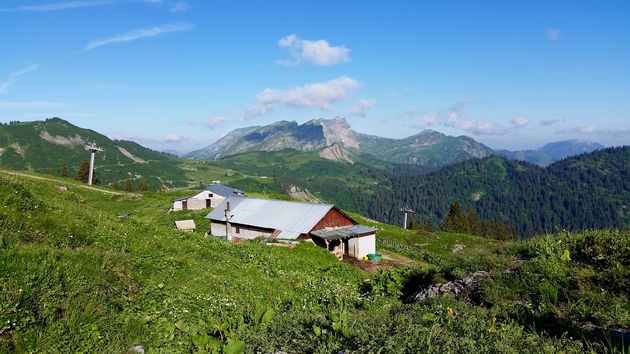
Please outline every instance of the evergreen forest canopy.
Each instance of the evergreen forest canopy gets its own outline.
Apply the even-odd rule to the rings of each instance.
[[[353,186],[340,180],[335,173],[326,174],[326,163],[319,164],[320,176],[313,178],[302,172],[309,170],[306,166],[294,171],[284,169],[277,178],[283,189],[293,184],[307,189],[345,208],[362,213],[373,219],[401,225],[403,216],[399,209],[407,205],[416,212],[412,216],[416,223],[440,226],[454,202],[459,201],[464,209],[474,209],[481,219],[507,225],[514,228],[522,236],[532,236],[543,232],[552,233],[563,229],[574,230],[613,228],[625,229],[630,225],[630,146],[605,149],[569,158],[543,168],[524,162],[512,161],[496,156],[480,159],[472,159],[428,174],[391,172],[367,166],[353,166],[367,183]]]

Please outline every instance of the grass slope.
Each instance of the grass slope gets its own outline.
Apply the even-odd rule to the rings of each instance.
[[[277,351],[330,353],[344,349],[349,352],[580,352],[601,349],[598,344],[530,331],[526,322],[500,305],[509,296],[495,298],[496,307],[480,306],[444,296],[423,304],[404,303],[404,295],[428,282],[447,280],[471,270],[496,270],[524,251],[536,260],[539,243],[506,245],[466,235],[434,234],[430,238],[379,223],[381,246],[424,261],[427,266],[368,274],[336,260],[330,253],[307,243],[292,249],[266,246],[257,242],[231,244],[201,236],[207,229],[202,212],[165,214],[175,193],[111,194],[83,188],[70,179],[41,180],[0,174],[0,352],[128,352],[131,346],[140,345],[151,352],[202,351],[231,353]],[[608,276],[623,276],[618,270],[628,269],[626,234],[613,249],[602,248],[600,254],[615,252],[612,261],[596,265],[609,271]],[[196,233],[176,232],[171,223],[178,218],[194,218],[199,226]],[[576,255],[585,248],[576,241],[570,249],[569,265],[582,269]],[[554,304],[526,288],[529,300],[538,305]],[[600,286],[615,295],[626,286],[594,283],[591,279],[585,283]],[[612,316],[601,323],[626,325],[624,317]],[[605,300],[614,298],[621,310],[627,307],[620,297],[605,296],[599,306],[606,306]],[[511,279],[491,278],[509,290]],[[461,252],[452,253],[454,244],[467,245]],[[531,268],[546,277],[547,268]],[[563,254],[562,248],[541,254]],[[129,217],[119,218],[118,213],[132,211]],[[556,305],[566,303],[565,297],[557,297]],[[487,298],[498,297],[501,292],[488,293]]]

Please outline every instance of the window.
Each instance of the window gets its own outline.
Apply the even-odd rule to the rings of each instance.
[[[235,226],[235,230],[236,234],[240,234],[240,226]]]

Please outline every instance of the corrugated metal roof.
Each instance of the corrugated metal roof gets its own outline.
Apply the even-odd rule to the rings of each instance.
[[[224,197],[228,197],[236,195],[242,195],[243,191],[236,189],[220,184],[210,184],[206,189],[214,193]]]
[[[225,222],[225,211],[228,201],[230,204],[232,217],[231,222],[236,224],[249,225],[264,228],[279,230],[282,232],[276,238],[283,239],[296,239],[302,234],[310,232],[315,225],[333,208],[333,205],[325,204],[315,204],[278,200],[242,197],[230,197],[225,200],[205,217],[211,220],[215,220]]]
[[[376,231],[375,228],[362,225],[354,225],[350,226],[334,228],[327,228],[311,232],[314,235],[328,240],[350,238],[358,235],[370,233]]]

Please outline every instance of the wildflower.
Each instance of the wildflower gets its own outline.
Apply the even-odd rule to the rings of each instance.
[[[454,311],[450,306],[448,309],[447,307],[447,312],[449,316],[454,316]]]
[[[491,322],[494,323],[496,322],[496,318],[494,315],[491,319]]]

